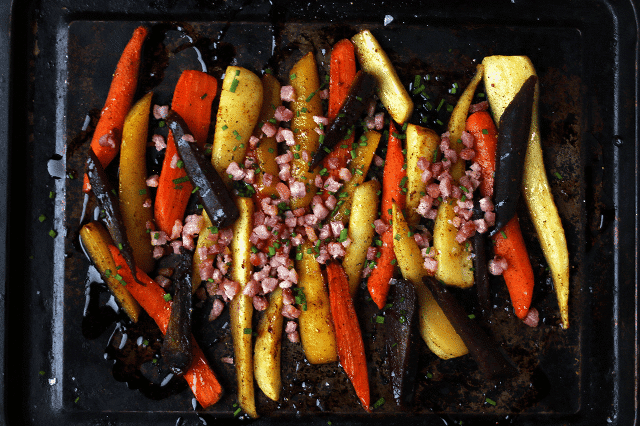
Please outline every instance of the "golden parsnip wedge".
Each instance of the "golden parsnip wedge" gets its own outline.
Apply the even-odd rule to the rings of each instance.
[[[429,274],[423,267],[423,262],[420,248],[410,233],[410,229],[401,211],[394,202],[392,212],[393,218],[394,250],[403,277],[414,284],[418,296],[419,312],[419,328],[421,336],[430,349],[439,357],[443,359],[455,358],[467,354],[468,349],[447,318],[423,282],[423,278]]]
[[[544,254],[551,271],[561,316],[562,328],[569,328],[569,310],[568,303],[570,282],[568,250],[564,231],[547,178],[542,153],[538,113],[539,87],[536,83],[530,135],[525,160],[523,175],[523,194]],[[484,80],[490,107],[498,124],[502,114],[527,78],[536,74],[534,67],[529,58],[525,56],[493,56],[484,58],[485,74]]]
[[[238,400],[241,408],[252,418],[258,417],[255,404],[253,366],[252,324],[253,304],[252,298],[243,294],[241,289],[232,300],[229,305],[231,325],[231,332],[234,350],[234,362],[236,369],[236,374],[238,390]],[[252,229],[254,208],[252,198],[238,198],[237,203],[240,213],[240,217],[233,226],[234,237],[231,243],[232,260],[231,275],[232,279],[238,282],[242,288],[251,280],[252,266],[250,262],[251,246],[249,239]]]
[[[415,227],[420,220],[420,216],[416,211],[422,197],[425,193],[427,184],[431,182],[422,182],[422,171],[418,166],[418,160],[422,157],[426,157],[429,161],[433,161],[434,153],[437,155],[440,138],[433,130],[409,123],[407,127],[406,134],[407,166],[407,186],[406,201],[407,221],[410,227]]]
[[[360,281],[362,270],[365,264],[367,252],[372,243],[375,231],[373,223],[377,217],[379,205],[379,199],[378,192],[380,189],[380,183],[375,180],[370,180],[356,187],[354,192],[349,219],[348,236],[352,243],[347,248],[342,264],[348,278],[351,297],[355,296]]]
[[[292,209],[308,206],[317,190],[314,181],[317,172],[309,169],[308,161],[304,160],[303,151],[307,152],[310,160],[319,147],[319,135],[315,130],[318,126],[313,117],[323,115],[322,105],[319,93],[320,83],[316,62],[312,52],[309,52],[292,67],[289,81],[295,92],[295,101],[291,102],[290,107],[294,114],[290,124],[296,143],[291,149],[294,155],[291,168],[291,174],[295,179],[304,183],[306,188],[306,195],[301,198],[292,198],[291,203]]]
[[[375,131],[367,131],[353,154],[353,159],[349,165],[349,169],[353,177],[344,184],[342,188],[338,191],[339,205],[338,210],[331,220],[339,220],[345,223],[349,220],[349,216],[352,204],[353,194],[357,187],[363,182],[367,175],[372,160],[381,138],[381,134]]]
[[[296,269],[298,273],[298,288],[301,288],[304,295],[304,303],[298,307],[303,311],[298,319],[301,342],[307,360],[312,364],[321,364],[337,361],[337,351],[335,331],[331,316],[329,298],[321,268],[314,255],[313,247],[307,239],[301,246],[302,259],[296,261]],[[307,253],[310,248],[311,253]]]
[[[215,127],[214,140],[212,148],[212,163],[216,170],[228,185],[231,181],[226,172],[227,167],[233,162],[240,163],[244,161],[249,139],[257,122],[262,103],[263,93],[261,80],[256,74],[244,68],[234,66],[230,66],[226,69],[221,92]]]
[[[363,30],[353,36],[351,40],[354,44],[357,57],[363,70],[376,78],[379,98],[394,120],[401,125],[407,121],[413,112],[413,102],[407,91],[401,81],[394,67],[389,58],[373,35],[369,30]]]
[[[99,222],[94,221],[86,224],[80,229],[80,236],[82,244],[90,258],[101,275],[114,296],[120,305],[134,323],[138,321],[141,309],[140,305],[121,282],[116,278],[117,274],[116,265],[108,246],[113,244],[111,237],[106,228]]]
[[[283,320],[282,311],[283,303],[282,288],[277,288],[269,295],[269,306],[264,312],[259,322],[257,332],[257,336],[254,349],[254,373],[257,384],[267,397],[278,402],[282,386],[281,377],[281,346],[283,330]]]
[[[471,257],[470,244],[462,245],[455,240],[458,230],[451,222],[455,217],[454,206],[448,202],[444,202],[438,207],[438,211],[433,232],[433,247],[436,251],[436,259],[438,263],[435,277],[448,285],[466,288],[474,285],[473,262]]]
[[[145,272],[150,273],[154,267],[153,251],[150,237],[147,231],[147,223],[153,221],[153,208],[143,206],[150,196],[146,183],[146,150],[149,116],[152,97],[153,93],[148,93],[134,105],[127,115],[123,126],[120,158],[119,191],[120,208],[125,226],[128,240],[132,248],[133,255],[136,266]]]
[[[278,176],[279,168],[275,160],[278,150],[277,144],[275,136],[267,137],[261,130],[262,124],[274,118],[276,108],[282,104],[280,93],[281,86],[277,79],[271,74],[264,74],[262,78],[263,92],[263,101],[258,121],[258,124],[254,130],[253,135],[259,138],[262,136],[260,142],[254,151],[257,165],[261,172],[256,173],[256,184],[258,195],[263,196],[278,195],[275,188],[278,180],[274,179],[270,186],[265,186],[263,181],[264,173],[268,173],[272,176]]]

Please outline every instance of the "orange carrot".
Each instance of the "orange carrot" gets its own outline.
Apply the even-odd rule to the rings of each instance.
[[[389,129],[389,135],[387,151],[383,173],[382,194],[381,206],[382,210],[382,219],[388,224],[392,216],[392,205],[395,202],[399,209],[404,209],[406,202],[406,196],[402,189],[402,184],[406,177],[405,160],[402,150],[402,145],[401,141],[398,137],[394,123],[391,121]]]
[[[362,336],[358,320],[349,290],[348,279],[344,270],[340,264],[335,262],[328,262],[327,267],[327,273],[330,299],[331,313],[336,332],[336,339],[339,361],[353,385],[357,395],[366,411],[370,411],[370,392],[366,358]]]
[[[392,217],[392,208],[394,201],[401,210],[405,207],[406,197],[402,189],[402,184],[406,177],[405,160],[401,141],[398,137],[393,120],[390,125],[387,151],[383,173],[381,212],[381,219],[389,224]],[[391,226],[382,236],[381,255],[367,282],[369,293],[376,304],[381,309],[385,306],[389,288],[389,282],[393,275],[395,256],[393,245],[393,234]]]
[[[113,272],[119,274],[131,294],[156,323],[164,335],[168,326],[171,309],[171,304],[165,297],[166,293],[160,286],[145,273],[137,268],[137,279],[145,285],[136,282],[119,250],[114,246],[109,247],[118,270]],[[216,403],[222,395],[222,388],[215,375],[208,364],[204,354],[192,335],[193,359],[192,364],[184,376],[197,400],[204,409]]]
[[[199,146],[204,148],[209,132],[212,103],[217,93],[217,79],[203,72],[189,70],[182,73],[175,88],[172,104],[172,109],[182,117]],[[170,235],[176,220],[181,220],[184,215],[193,187],[187,176],[185,169],[180,167],[172,167],[172,163],[178,156],[177,150],[172,132],[169,132],[163,165],[157,190],[154,208],[155,220],[159,229]]]
[[[329,88],[328,111],[327,115],[329,120],[333,121],[336,117],[347,96],[356,74],[356,67],[354,47],[351,41],[347,39],[343,39],[334,45],[331,53],[330,64],[330,79]],[[339,173],[340,168],[346,167],[354,137],[350,136],[323,159],[323,166],[328,169],[331,176],[336,177]],[[337,159],[338,168],[333,169],[329,168],[329,164],[334,161],[333,158]],[[324,192],[323,197],[328,197],[328,192]]]
[[[132,104],[134,95],[136,90],[141,59],[142,46],[149,30],[142,26],[137,28],[123,51],[116,68],[104,107],[92,138],[91,147],[104,168],[114,159],[119,150],[125,118]],[[83,191],[87,193],[91,190],[86,173],[84,177]],[[107,138],[114,143],[113,147],[107,144]]]
[[[493,238],[494,244],[494,253],[505,258],[508,264],[508,268],[502,274],[509,291],[515,314],[522,319],[527,315],[531,303],[534,284],[534,275],[519,224],[517,215],[510,220],[501,233],[496,234]],[[476,146],[476,155],[475,159],[482,167],[483,179],[480,188],[481,195],[491,197],[493,193],[493,177],[496,161],[495,157],[497,141],[497,130],[490,114],[484,111],[479,111],[468,117],[465,129],[474,135]]]
[[[391,226],[387,231],[382,234],[382,245],[379,250],[381,254],[377,261],[376,265],[368,279],[367,284],[370,295],[377,306],[382,310],[385,305],[390,286],[389,282],[393,276],[395,255],[393,245],[393,231]]]

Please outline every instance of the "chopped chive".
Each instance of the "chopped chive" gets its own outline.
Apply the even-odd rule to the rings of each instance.
[[[496,406],[496,401],[493,400],[487,397],[485,398],[485,402],[493,406]]]
[[[230,92],[235,93],[236,90],[239,83],[239,80],[238,80],[234,78],[229,89]]]
[[[168,302],[172,300],[172,297],[170,293],[166,293],[163,295],[163,299]]]

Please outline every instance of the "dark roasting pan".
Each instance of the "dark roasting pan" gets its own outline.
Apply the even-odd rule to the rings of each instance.
[[[0,424],[13,425],[190,425],[247,422],[233,417],[236,400],[232,367],[218,361],[232,351],[225,317],[210,325],[196,315],[196,333],[227,392],[220,403],[206,411],[194,410],[191,393],[177,381],[161,389],[136,376],[134,351],[118,349],[125,333],[130,344],[140,336],[155,341],[158,334],[147,320],[134,328],[108,308],[108,296],[87,278],[88,263],[76,241],[82,205],[79,178],[88,144],[81,130],[86,117],[101,109],[117,59],[132,30],[142,22],[153,29],[146,51],[142,90],[154,89],[159,103],[167,103],[180,70],[200,67],[194,49],[184,49],[188,34],[201,52],[210,72],[219,77],[230,60],[258,71],[270,66],[282,77],[300,53],[313,49],[323,68],[332,43],[365,27],[371,28],[396,63],[405,82],[421,71],[440,76],[440,90],[455,82],[464,88],[476,63],[488,54],[526,54],[532,58],[541,80],[541,120],[546,166],[566,232],[571,256],[571,329],[561,331],[553,289],[529,222],[523,220],[537,279],[534,303],[543,316],[540,328],[528,329],[514,319],[505,290],[494,285],[495,310],[489,328],[519,367],[519,375],[511,381],[486,384],[468,357],[443,362],[421,347],[414,404],[406,411],[396,409],[389,389],[383,346],[372,338],[381,329],[369,320],[375,312],[363,297],[358,306],[365,335],[372,341],[369,353],[373,402],[385,397],[386,403],[367,415],[357,403],[347,378],[337,365],[310,367],[297,346],[283,347],[283,398],[277,405],[256,392],[261,418],[254,424],[389,424],[472,424],[637,425],[638,397],[637,285],[638,235],[638,14],[633,1],[504,0],[492,2],[452,1],[332,1],[294,3],[283,0],[24,0],[0,4],[0,259],[0,343],[2,407]]]

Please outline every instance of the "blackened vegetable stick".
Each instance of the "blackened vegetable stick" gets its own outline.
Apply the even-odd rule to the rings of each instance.
[[[240,213],[228,189],[214,167],[204,156],[197,144],[187,141],[184,136],[190,134],[187,126],[179,115],[172,111],[167,118],[167,124],[173,133],[178,153],[182,160],[186,171],[213,225],[222,228],[232,225],[238,218]]]
[[[312,159],[310,170],[314,169],[337,145],[343,141],[347,132],[359,119],[367,107],[369,99],[373,96],[376,85],[375,77],[360,70],[356,75],[348,94],[335,119],[331,124],[322,142]]]
[[[191,335],[191,319],[192,303],[191,280],[191,262],[192,254],[183,249],[180,255],[179,261],[173,276],[174,294],[168,326],[161,350],[162,359],[173,373],[180,376],[185,374],[190,367],[193,359],[193,353]]]
[[[124,223],[119,207],[119,201],[116,195],[116,191],[110,183],[100,161],[94,152],[90,148],[86,165],[86,174],[90,183],[90,187],[96,198],[101,209],[105,216],[106,225],[113,241],[121,252],[127,264],[135,277],[135,264],[131,247],[128,240]]]
[[[525,158],[530,130],[535,87],[537,80],[537,76],[530,76],[523,84],[519,91],[505,110],[500,119],[496,158],[496,164],[494,188],[494,200],[496,219],[496,225],[489,235],[495,235],[515,216],[517,204],[520,198]]]
[[[483,375],[489,379],[494,379],[511,377],[516,373],[516,369],[501,351],[498,346],[488,334],[475,322],[469,318],[457,300],[444,285],[440,284],[434,277],[426,276],[423,281],[429,289],[437,302],[467,347],[470,354],[474,359]]]

